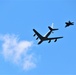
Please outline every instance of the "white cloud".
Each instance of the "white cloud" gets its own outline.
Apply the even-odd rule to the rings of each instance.
[[[30,53],[30,47],[32,47],[33,43],[31,41],[27,41],[23,40],[20,41],[16,35],[8,35],[10,34],[6,35],[8,34],[2,36],[1,34],[0,39],[1,40],[3,41],[2,48],[2,53],[4,57],[6,60],[14,63],[23,67],[24,70],[28,70],[32,68],[36,67],[36,58],[34,57],[34,53]]]

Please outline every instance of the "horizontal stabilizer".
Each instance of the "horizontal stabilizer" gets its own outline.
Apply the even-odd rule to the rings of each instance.
[[[57,30],[59,29],[54,29],[49,26],[47,27],[52,31]]]

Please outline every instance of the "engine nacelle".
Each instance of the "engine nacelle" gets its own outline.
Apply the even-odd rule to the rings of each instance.
[[[38,37],[35,39],[38,40]]]
[[[50,43],[52,41],[50,40],[47,42]]]
[[[35,34],[32,36],[36,36],[36,34]]]
[[[54,42],[58,41],[57,40],[56,38]]]

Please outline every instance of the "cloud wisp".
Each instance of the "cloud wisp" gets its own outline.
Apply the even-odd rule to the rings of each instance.
[[[7,34],[5,35],[0,35],[0,39],[2,42],[2,55],[4,56],[5,60],[12,62],[15,64],[19,65],[20,66],[25,70],[28,70],[36,67],[36,59],[33,52],[31,54],[30,50],[32,50],[30,48],[32,47],[33,43],[34,42],[22,40],[19,40],[18,36],[14,35],[11,35]]]

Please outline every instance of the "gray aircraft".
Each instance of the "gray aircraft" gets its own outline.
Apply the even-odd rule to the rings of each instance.
[[[38,45],[42,43],[44,41],[48,41],[49,44],[51,41],[51,40],[55,40],[53,41],[56,42],[58,38],[59,39],[64,37],[56,37],[48,38],[48,36],[53,32],[51,31],[59,30],[57,29],[53,29],[53,28],[49,26],[47,27],[51,30],[48,32],[43,36],[38,32],[34,29],[33,30],[35,34],[33,36],[37,35],[36,41],[37,39],[38,41],[38,37],[40,39],[38,43]]]
[[[67,25],[64,27],[67,27],[71,25],[74,25],[74,22],[69,21],[64,23]]]

